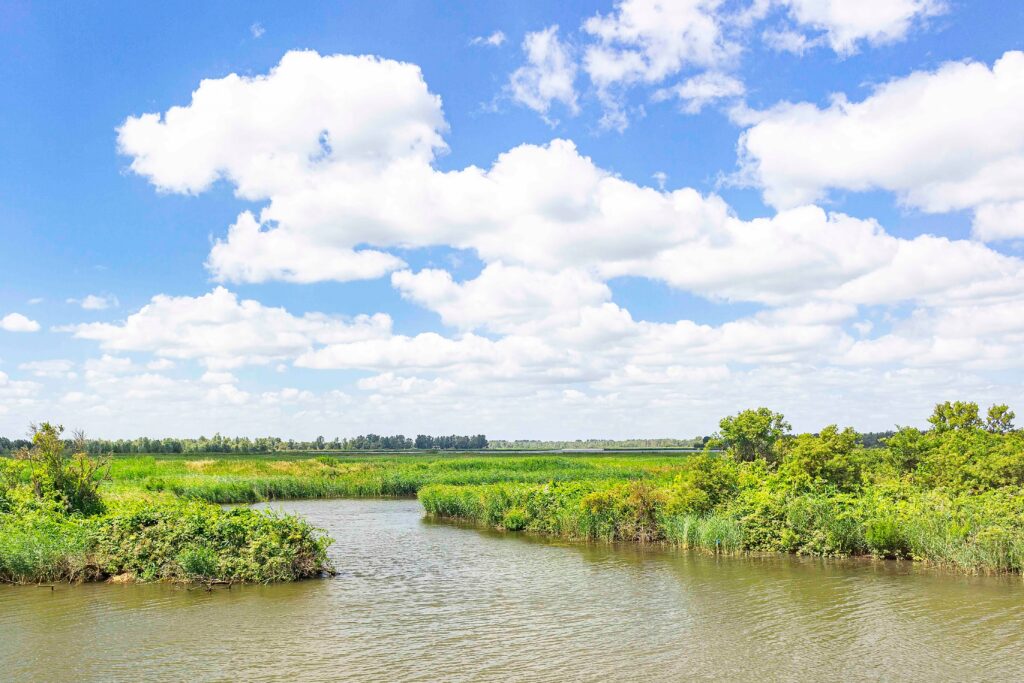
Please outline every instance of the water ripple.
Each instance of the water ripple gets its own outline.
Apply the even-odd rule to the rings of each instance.
[[[819,680],[824,677],[865,680],[1024,680],[1024,585],[1019,578],[964,577],[917,571],[894,563],[833,562],[785,557],[720,558],[632,546],[577,545],[424,522],[416,501],[317,501],[283,505],[327,529],[337,541],[330,550],[340,574],[335,579],[207,592],[168,586],[61,586],[54,589],[0,587],[0,676],[5,681],[514,681]]]

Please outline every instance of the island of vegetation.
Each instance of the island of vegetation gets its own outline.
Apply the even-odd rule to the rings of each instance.
[[[182,453],[112,456],[102,465],[61,441],[59,429],[43,424],[22,456],[0,460],[0,579],[9,581],[84,580],[126,575],[139,579],[269,581],[301,578],[327,572],[326,539],[300,519],[245,508],[223,509],[217,505],[304,498],[417,496],[430,517],[471,522],[506,531],[536,533],[580,541],[658,543],[716,553],[783,552],[822,556],[862,556],[919,561],[969,572],[1021,572],[1024,568],[1024,434],[1013,426],[1014,414],[1005,406],[992,406],[983,418],[975,403],[949,402],[936,406],[927,429],[901,428],[888,435],[863,435],[831,424],[817,432],[795,435],[783,416],[764,407],[724,418],[701,453],[518,454],[433,452],[367,453],[277,452],[260,455],[237,453]]]
[[[125,487],[100,489],[109,476],[110,462],[90,458],[82,449],[61,439],[63,428],[45,422],[34,430],[31,445],[16,452],[14,458],[0,458],[0,581],[12,583],[112,580],[123,582],[161,580],[213,583],[290,581],[331,572],[326,553],[330,540],[299,517],[243,508],[228,509],[209,503]]]

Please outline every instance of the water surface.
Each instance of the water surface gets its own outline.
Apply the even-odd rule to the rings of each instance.
[[[345,500],[289,503],[278,506],[305,515],[337,539],[330,552],[340,575],[334,579],[206,592],[165,585],[92,585],[45,588],[0,586],[0,681],[511,681],[820,680],[824,678],[870,680],[1024,680],[1024,584],[1019,577],[969,577],[928,572],[898,563],[830,562],[789,558],[724,558],[631,546],[578,545],[427,522],[417,501]]]

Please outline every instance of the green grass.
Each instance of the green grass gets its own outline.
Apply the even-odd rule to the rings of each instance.
[[[554,455],[423,453],[331,455],[308,454],[115,456],[102,491],[106,501],[147,499],[153,505],[204,506],[302,498],[418,497],[429,517],[466,520],[493,528],[595,542],[663,543],[712,553],[783,552],[822,556],[866,555],[929,562],[969,572],[1021,572],[1024,568],[1024,434],[993,432],[976,424],[929,431],[900,430],[885,448],[861,449],[852,431],[826,427],[820,433],[786,437],[745,454],[739,451],[699,454],[635,453]],[[120,565],[96,557],[117,558],[116,545],[96,542],[97,527],[69,521],[59,529],[9,520],[0,529],[0,578],[78,576],[122,570],[146,578],[189,578],[213,574],[261,580],[303,576],[304,569],[253,569],[279,559],[254,557],[250,565],[232,564],[243,547],[216,544],[215,523],[197,526],[196,535],[167,544],[158,561],[140,557]],[[119,540],[132,548],[134,536]],[[5,503],[0,489],[0,514]],[[164,535],[176,538],[169,526]]]
[[[154,492],[168,492],[180,497],[218,503],[248,503],[271,500],[352,497],[414,497],[422,487],[435,484],[472,485],[499,483],[537,483],[569,481],[618,481],[649,478],[670,478],[686,456],[635,455],[560,457],[515,456],[383,455],[276,459],[271,457],[223,458],[208,456],[177,458],[146,456],[117,457],[112,461],[111,486],[115,489],[141,489]]]

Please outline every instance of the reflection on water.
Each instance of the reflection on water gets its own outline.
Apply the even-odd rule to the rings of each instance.
[[[302,513],[337,539],[331,551],[340,575],[335,579],[207,592],[163,585],[117,586],[0,587],[0,681],[306,681],[477,680],[566,681],[727,679],[732,680],[1023,680],[1024,672],[1024,584],[1019,577],[971,577],[919,571],[906,564],[814,561],[786,557],[720,558],[632,546],[577,545],[425,522],[417,501],[362,501],[290,502],[279,507]]]

